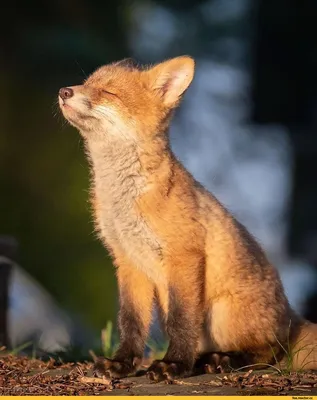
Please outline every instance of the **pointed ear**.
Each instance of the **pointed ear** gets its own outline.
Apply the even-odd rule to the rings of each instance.
[[[162,99],[166,106],[175,107],[180,100],[182,96],[189,86],[194,76],[195,62],[190,56],[181,56],[161,63],[153,67],[145,72],[148,74],[149,84],[152,89],[157,92]]]

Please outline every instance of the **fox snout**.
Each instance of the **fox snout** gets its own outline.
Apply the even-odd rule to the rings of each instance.
[[[63,87],[58,90],[58,100],[61,112],[69,123],[79,129],[80,133],[83,135],[89,134],[90,139],[92,136],[91,131],[101,131],[100,136],[103,135],[108,126],[107,123],[108,118],[106,110],[111,108],[110,102],[105,103],[103,112],[102,114],[101,104],[96,104],[97,99],[101,103],[102,99],[96,97],[96,93],[99,94],[97,90],[83,85],[78,85],[74,86]],[[92,103],[94,99],[95,103]],[[100,128],[102,124],[103,128]]]
[[[64,87],[59,90],[59,95],[62,100],[65,100],[72,97],[74,94],[74,93],[73,89],[68,87]]]

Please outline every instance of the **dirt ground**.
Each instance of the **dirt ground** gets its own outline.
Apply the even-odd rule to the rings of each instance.
[[[59,363],[52,359],[46,362],[22,357],[17,357],[10,355],[0,356],[0,395],[141,395],[285,395],[310,397],[317,394],[317,373],[290,373],[280,374],[275,370],[255,371],[248,370],[242,373],[218,374],[209,374],[197,376],[170,383],[151,383],[145,376],[139,377],[133,377],[115,381],[98,379],[93,377],[92,368],[92,363],[65,364]]]

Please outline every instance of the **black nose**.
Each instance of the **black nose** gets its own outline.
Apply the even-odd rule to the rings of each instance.
[[[59,96],[64,100],[71,98],[73,95],[74,94],[73,89],[67,87],[65,88],[61,88],[59,91]]]

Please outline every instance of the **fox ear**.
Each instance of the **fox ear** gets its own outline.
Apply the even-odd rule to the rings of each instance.
[[[195,62],[191,57],[187,56],[180,56],[161,63],[153,67],[146,72],[148,74],[150,87],[162,97],[164,104],[170,107],[176,106],[180,100],[182,96],[189,86],[194,76]]]

